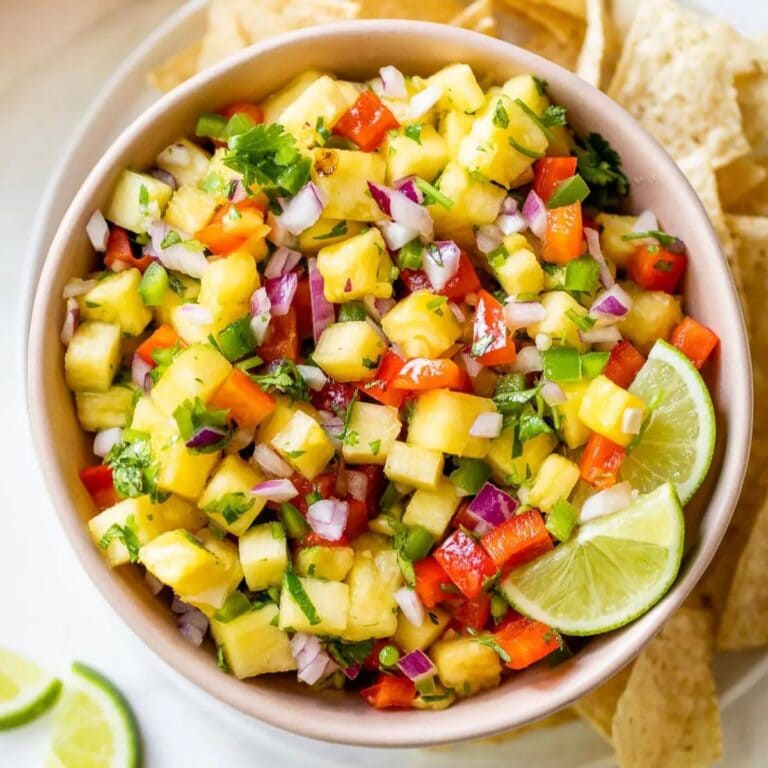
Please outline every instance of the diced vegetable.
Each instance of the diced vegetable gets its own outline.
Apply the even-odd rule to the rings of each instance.
[[[494,633],[494,637],[499,646],[503,649],[509,658],[506,664],[509,668],[516,670],[524,669],[558,650],[561,642],[558,633],[545,624],[521,616],[517,616],[506,622]]]
[[[682,351],[691,361],[697,369],[701,368],[713,352],[719,341],[718,335],[687,315],[678,326],[674,329],[669,342]]]
[[[618,386],[605,376],[601,375],[592,380],[583,397],[579,412],[579,417],[584,424],[602,436],[621,446],[626,446],[634,439],[634,434],[624,432],[623,423],[624,412],[630,408],[637,408],[645,412],[647,406],[639,398]]]
[[[389,481],[427,490],[432,490],[436,487],[442,475],[444,460],[442,452],[396,441],[391,446],[384,467],[384,472]]]
[[[259,591],[280,585],[288,562],[287,541],[285,531],[279,523],[270,522],[253,526],[239,536],[239,554],[246,582],[250,591]]]
[[[365,152],[371,152],[378,148],[388,131],[399,127],[399,123],[392,113],[384,106],[373,91],[367,90],[360,94],[355,103],[341,116],[333,127],[334,133],[349,139],[355,143]]]
[[[487,581],[495,575],[497,568],[489,556],[471,536],[463,530],[459,529],[449,536],[436,550],[434,556],[437,561],[443,568],[452,581],[465,597],[472,599],[480,595]]]
[[[630,386],[639,371],[645,363],[645,359],[628,340],[622,340],[616,344],[611,351],[609,359],[603,372],[605,376],[619,386],[626,389]]]
[[[587,442],[579,462],[581,478],[595,487],[602,489],[615,485],[621,465],[626,455],[626,449],[597,433],[593,433]]]
[[[339,382],[353,382],[372,379],[386,348],[384,343],[374,328],[367,321],[351,321],[343,323],[336,323],[327,326],[318,341],[313,357],[318,366],[328,375]]]
[[[419,489],[413,495],[407,505],[402,520],[403,524],[410,526],[421,526],[425,529],[437,540],[442,538],[458,506],[460,500],[452,483],[444,478],[440,478],[434,490]]]
[[[579,467],[569,460],[557,454],[550,454],[544,461],[536,474],[534,483],[530,490],[528,502],[546,512],[550,512],[559,499],[567,499],[579,479]]]
[[[461,328],[447,304],[446,298],[427,291],[412,294],[398,302],[395,307],[386,314],[382,321],[382,329],[388,338],[400,347],[407,358],[436,358],[446,352],[457,340],[461,333]]]
[[[520,565],[539,556],[554,547],[541,515],[537,510],[529,510],[513,517],[494,528],[482,537],[481,544],[498,568]]]

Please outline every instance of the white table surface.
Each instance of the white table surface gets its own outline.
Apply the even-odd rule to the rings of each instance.
[[[32,450],[23,391],[25,252],[36,210],[47,182],[81,116],[106,79],[145,34],[183,3],[175,0],[0,0],[0,104],[0,329],[0,398],[3,430],[0,445],[0,498],[3,504],[0,549],[0,642],[63,672],[71,659],[80,659],[103,670],[121,687],[137,711],[145,744],[147,768],[209,768],[214,765],[244,768],[260,764],[257,742],[221,705],[212,706],[172,679],[139,640],[125,628],[83,573],[57,524]],[[754,768],[766,764],[764,714],[768,709],[768,682],[763,682],[724,714],[727,768]],[[0,734],[0,765],[16,768],[41,765],[46,743],[47,717],[33,725]],[[696,4],[726,16],[741,29],[768,30],[765,0],[708,0]],[[283,763],[290,768],[303,764],[293,751],[287,749]]]

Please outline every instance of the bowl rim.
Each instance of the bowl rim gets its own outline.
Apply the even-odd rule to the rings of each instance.
[[[681,171],[656,141],[619,105],[570,71],[510,43],[467,30],[434,23],[397,20],[357,20],[314,27],[282,35],[253,45],[200,73],[156,101],[119,134],[89,173],[59,224],[40,273],[31,317],[27,355],[27,408],[38,460],[60,523],[89,578],[128,627],[178,673],[214,697],[259,720],[302,736],[354,746],[406,747],[442,744],[491,735],[531,722],[568,705],[627,664],[689,594],[711,560],[727,528],[743,482],[750,446],[752,411],[751,364],[745,326],[729,268],[702,204]],[[548,692],[549,701],[513,718],[503,707],[483,710],[486,717],[448,717],[446,713],[469,713],[469,707],[480,709],[481,696],[443,712],[378,712],[374,710],[362,721],[337,716],[332,722],[297,717],[290,707],[274,707],[273,694],[244,684],[201,663],[199,649],[185,648],[164,635],[119,580],[107,575],[103,558],[92,545],[63,480],[53,453],[44,438],[47,432],[43,377],[46,310],[53,300],[52,285],[57,266],[64,260],[68,239],[85,206],[126,145],[164,117],[165,112],[210,81],[227,76],[252,59],[263,57],[284,46],[300,48],[320,39],[349,35],[362,41],[369,35],[401,35],[409,38],[432,37],[449,47],[452,41],[482,48],[484,56],[494,55],[539,74],[555,76],[577,97],[592,99],[596,110],[607,110],[637,136],[649,164],[663,166],[681,185],[680,193],[697,216],[708,248],[717,255],[722,281],[740,333],[728,340],[745,366],[733,387],[732,427],[728,439],[728,462],[721,467],[717,486],[725,496],[719,526],[699,548],[687,570],[654,608],[624,630],[629,639],[599,664],[582,652],[574,659],[579,670],[578,683],[568,679]]]

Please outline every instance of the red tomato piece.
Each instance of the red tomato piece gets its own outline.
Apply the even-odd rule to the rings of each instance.
[[[306,276],[299,279],[296,292],[292,303],[297,315],[297,331],[300,341],[302,341],[313,337],[313,332],[311,314],[311,302],[308,278]]]
[[[514,615],[504,620],[494,635],[496,641],[511,659],[506,664],[510,669],[521,670],[539,661],[560,648],[560,639],[557,632],[545,624],[518,615]]]
[[[479,298],[474,322],[472,354],[480,363],[487,366],[504,365],[514,362],[516,355],[514,341],[508,331],[504,316],[502,304],[485,290],[480,290],[478,294]]]
[[[480,290],[481,284],[475,268],[467,254],[463,250],[460,256],[459,267],[456,274],[450,279],[442,289],[435,292],[451,300],[460,300],[470,293],[475,293]],[[409,294],[422,290],[435,291],[425,272],[421,270],[414,270],[402,269],[400,273],[400,278]]]
[[[542,259],[547,262],[562,265],[577,258],[584,252],[583,239],[583,228],[581,203],[577,202],[573,204],[547,210],[547,227],[544,239],[542,243]]]
[[[471,599],[479,596],[488,580],[495,575],[497,569],[493,561],[473,537],[463,530],[459,529],[446,539],[434,553],[435,558],[464,596]]]
[[[486,625],[490,617],[490,610],[491,600],[487,594],[481,593],[478,597],[471,599],[465,599],[450,601],[449,608],[451,615],[450,627],[463,634],[470,628],[476,631],[482,630]]]
[[[129,265],[138,269],[143,273],[149,266],[154,261],[153,257],[148,255],[138,258],[134,256],[130,240],[126,231],[120,227],[112,226],[109,233],[106,252],[104,258],[104,262],[107,267],[111,268],[114,263],[119,262]]]
[[[603,372],[605,376],[621,387],[626,389],[630,386],[639,371],[645,363],[645,358],[628,340],[622,340],[615,345],[610,354],[609,359]]]
[[[450,597],[451,593],[444,588],[453,586],[451,579],[441,565],[432,555],[414,563],[415,581],[415,590],[424,605],[429,608],[433,607]]]
[[[359,95],[357,100],[342,116],[336,123],[333,128],[334,133],[350,140],[359,146],[362,151],[369,152],[376,150],[385,138],[387,131],[400,127],[399,123],[393,114],[380,100],[373,91],[367,90]]]
[[[405,395],[404,391],[395,389],[391,386],[392,380],[396,377],[403,365],[403,359],[390,350],[384,353],[372,380],[365,382],[360,382],[356,384],[360,392],[383,404],[398,408],[402,405]]]
[[[577,157],[547,157],[537,160],[534,165],[534,190],[542,199],[547,204],[558,185],[575,174],[577,166]]]
[[[687,256],[683,253],[674,253],[658,245],[640,245],[630,256],[627,265],[628,277],[644,290],[676,293],[684,276],[687,264]]]
[[[385,481],[383,466],[373,464],[355,465],[354,470],[364,473],[368,479],[368,484],[366,496],[366,503],[369,517],[375,516],[378,512],[380,499],[384,489]]]
[[[97,507],[101,510],[108,508],[114,505],[118,502],[118,496],[114,487],[112,469],[106,465],[95,465],[81,470],[79,474],[81,481],[90,495]]]
[[[320,410],[330,411],[335,414],[339,414],[345,412],[351,404],[356,388],[354,384],[336,382],[329,379],[325,386],[320,390],[310,390],[310,399],[314,407]]]
[[[701,368],[719,343],[719,337],[711,330],[687,315],[672,332],[670,342],[688,357],[697,369]]]
[[[552,549],[553,543],[544,523],[542,516],[538,510],[533,509],[510,518],[484,535],[481,540],[482,545],[497,567],[503,566],[507,568],[525,563]]]
[[[619,471],[627,452],[625,448],[594,432],[588,440],[583,451],[579,464],[581,478],[595,487],[602,489],[609,488],[616,484]]]
[[[349,513],[344,533],[347,539],[353,540],[366,531],[368,527],[368,508],[365,502],[347,496],[345,500],[348,504]]]
[[[267,362],[272,362],[283,359],[291,360],[296,363],[299,353],[299,346],[295,308],[291,307],[285,315],[272,317],[265,341],[258,349],[258,355]]]
[[[415,684],[407,678],[384,674],[380,674],[377,683],[361,690],[361,694],[368,704],[378,709],[411,708],[416,697],[416,691]]]

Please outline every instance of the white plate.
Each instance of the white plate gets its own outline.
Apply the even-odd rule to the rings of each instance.
[[[51,239],[74,193],[102,153],[118,134],[159,95],[146,86],[146,73],[166,58],[169,53],[180,49],[201,35],[204,25],[206,0],[192,0],[153,32],[127,59],[97,96],[53,174],[41,203],[28,253],[29,261],[24,294],[25,313],[28,320],[35,285]],[[580,721],[560,725],[556,731],[532,731],[512,741],[485,742],[431,750],[402,750],[396,758],[401,765],[428,768],[481,768],[498,765],[502,758],[510,768],[531,764],[535,761],[550,768],[596,768],[612,764],[612,754],[608,747]],[[158,664],[174,682],[216,715],[225,719],[257,743],[258,754],[265,765],[281,759],[285,765],[318,766],[357,766],[363,762],[369,768],[390,767],[393,753],[384,750],[354,749],[311,741],[280,732],[246,717],[206,695],[155,659]],[[722,709],[726,709],[753,687],[768,671],[768,653],[718,655],[715,666]],[[739,27],[768,28],[768,8],[759,1],[740,4]],[[725,9],[723,0],[708,0],[696,4],[712,10]]]

